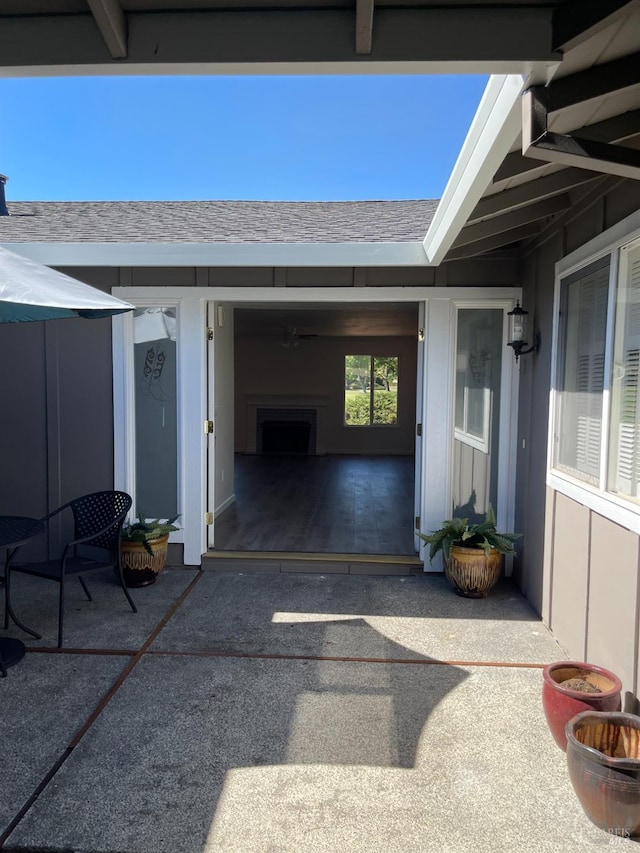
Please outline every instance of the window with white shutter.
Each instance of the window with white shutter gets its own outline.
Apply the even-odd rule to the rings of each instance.
[[[610,428],[609,491],[640,501],[640,245],[623,247],[620,252],[620,263],[617,292],[613,360],[612,395]]]
[[[604,374],[610,258],[608,256],[561,281],[556,407],[555,465],[559,469],[591,484],[599,485],[602,436]]]

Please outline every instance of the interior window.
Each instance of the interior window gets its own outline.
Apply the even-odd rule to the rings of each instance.
[[[346,426],[396,425],[398,417],[398,356],[345,355],[344,384],[345,389],[344,404],[344,422]]]

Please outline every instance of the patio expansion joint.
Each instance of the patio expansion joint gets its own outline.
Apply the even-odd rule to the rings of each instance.
[[[0,850],[10,850],[4,844],[58,772],[128,678],[134,669],[146,654],[150,646],[191,592],[203,576],[205,572],[199,571],[187,587],[156,625],[137,651],[105,650],[60,649],[37,648],[29,651],[38,653],[71,654],[84,654],[89,653],[107,655],[120,654],[124,656],[129,653],[134,655],[108,691],[99,701],[84,723],[71,739],[69,743],[38,784],[31,795],[0,836]]]
[[[305,654],[298,655],[290,654],[242,652],[230,650],[172,650],[152,649],[145,652],[147,656],[162,657],[197,657],[295,661],[343,662],[348,663],[399,664],[429,666],[457,666],[534,669],[542,669],[548,664],[539,662],[482,661],[472,660],[452,660],[397,658],[385,658],[354,656],[336,656]]]

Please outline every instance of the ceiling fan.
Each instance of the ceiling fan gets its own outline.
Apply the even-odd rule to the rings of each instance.
[[[284,338],[283,336],[282,346],[286,348],[290,348],[299,346],[300,341],[318,337],[318,335],[314,333],[299,333],[297,327],[284,326]]]

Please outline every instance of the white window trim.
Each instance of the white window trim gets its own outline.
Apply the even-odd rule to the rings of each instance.
[[[553,317],[553,330],[550,384],[549,419],[547,450],[547,483],[549,487],[636,534],[640,534],[640,506],[606,491],[609,441],[611,374],[611,362],[615,315],[615,301],[619,262],[619,252],[625,245],[640,239],[640,211],[637,211],[560,260],[555,266],[555,283]],[[557,393],[555,389],[559,356],[558,347],[560,326],[559,319],[561,280],[608,255],[611,256],[605,358],[605,378],[603,392],[603,413],[601,447],[600,486],[594,486],[571,476],[554,467],[554,456],[557,410]]]

